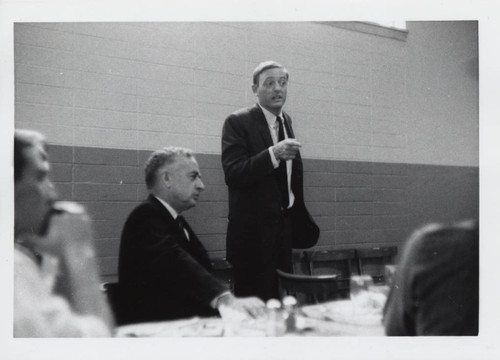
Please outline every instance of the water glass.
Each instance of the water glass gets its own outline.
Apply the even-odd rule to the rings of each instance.
[[[368,292],[370,288],[374,286],[373,278],[368,275],[353,275],[350,279],[350,298],[356,303],[361,297],[365,296]]]
[[[373,311],[381,311],[386,301],[389,288],[387,285],[381,284],[375,284],[371,276],[367,275],[363,275],[359,276],[352,276],[350,282],[351,287],[350,291],[353,308],[358,310],[363,309],[369,309]]]

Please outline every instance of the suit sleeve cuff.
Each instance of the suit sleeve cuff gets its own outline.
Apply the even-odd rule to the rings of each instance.
[[[218,308],[218,304],[219,300],[223,297],[231,294],[231,292],[230,291],[226,291],[216,296],[210,303],[210,305],[213,309],[217,309]]]

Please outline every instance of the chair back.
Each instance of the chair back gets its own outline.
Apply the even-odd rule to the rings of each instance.
[[[304,251],[293,251],[292,254],[292,263],[293,273],[296,274],[306,275],[309,274],[307,259],[307,258]]]
[[[358,270],[360,275],[371,275],[373,278],[375,283],[385,283],[385,266],[393,264],[398,250],[396,246],[389,246],[387,247],[361,248],[356,250],[356,255],[358,262]]]
[[[306,251],[305,256],[307,260],[309,275],[315,275],[336,274],[338,277],[338,290],[342,298],[348,298],[350,291],[350,277],[353,273],[353,268],[356,275],[357,273],[357,267],[353,266],[356,260],[356,253],[354,249],[348,249],[344,250],[326,250]]]
[[[319,275],[315,276],[307,275],[292,274],[277,270],[278,281],[281,299],[282,298],[287,295],[292,295],[296,297],[298,302],[300,305],[309,304],[313,304],[339,298],[338,289],[338,282],[337,275]]]
[[[213,275],[223,282],[228,286],[231,291],[234,290],[234,279],[233,268],[231,264],[224,258],[211,258],[212,271]]]

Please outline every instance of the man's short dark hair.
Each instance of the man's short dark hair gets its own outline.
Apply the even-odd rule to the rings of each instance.
[[[288,72],[284,66],[279,63],[275,61],[264,61],[266,62],[261,62],[255,69],[253,73],[253,84],[258,86],[259,82],[259,77],[261,73],[269,69],[275,68],[279,68],[284,70],[286,73],[287,80],[289,75]]]
[[[27,158],[26,160],[25,150],[33,146],[36,142],[40,142],[45,143],[45,139],[43,135],[35,131],[22,129],[16,129],[14,135],[14,178],[15,182],[20,180],[25,169],[27,164]]]
[[[182,156],[189,158],[194,158],[194,154],[192,150],[184,148],[178,147],[174,147],[170,146],[155,151],[151,154],[146,162],[145,167],[145,180],[147,188],[150,189],[156,184],[156,176],[158,169],[165,165],[174,163],[177,158]]]

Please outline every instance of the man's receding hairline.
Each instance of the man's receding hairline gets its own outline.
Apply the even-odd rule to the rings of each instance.
[[[175,173],[179,165],[181,165],[182,159],[185,159],[185,161],[192,161],[198,164],[196,160],[195,153],[191,149],[178,147],[168,147],[166,148],[160,149],[153,152],[152,154],[166,154],[170,153],[171,157],[170,161],[165,161],[162,165],[158,167],[154,173],[155,180],[148,189],[156,186],[158,182],[158,178],[163,171],[169,174]]]
[[[274,69],[281,69],[285,72],[287,79],[289,76],[289,74],[287,69],[281,64],[275,61],[269,60],[271,61],[265,61],[260,63],[254,70],[252,78],[253,85],[259,85],[260,83],[260,78],[263,72]]]

